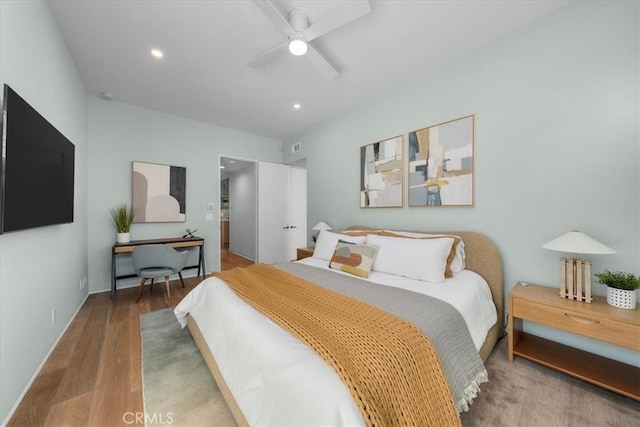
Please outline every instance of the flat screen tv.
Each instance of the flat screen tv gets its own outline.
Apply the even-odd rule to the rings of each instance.
[[[2,156],[0,166],[0,233],[56,224],[72,223],[74,211],[74,168],[75,146],[60,132],[5,83],[4,87],[2,131]]]

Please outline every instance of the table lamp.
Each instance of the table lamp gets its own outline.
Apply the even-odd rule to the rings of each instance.
[[[319,221],[312,229],[313,230],[319,232],[313,235],[313,241],[315,242],[317,239],[318,235],[321,230],[327,230],[327,231],[332,229],[332,227],[323,221]]]
[[[543,248],[556,251],[573,253],[573,258],[568,258],[562,257],[560,260],[560,296],[565,298],[574,299],[578,301],[592,302],[591,289],[591,261],[577,258],[577,254],[609,254],[616,253],[616,251],[584,234],[576,230],[574,230],[565,234],[542,245]]]

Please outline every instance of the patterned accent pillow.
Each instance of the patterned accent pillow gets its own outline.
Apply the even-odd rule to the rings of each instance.
[[[329,264],[330,268],[346,272],[359,277],[368,278],[376,256],[378,252],[378,247],[373,245],[355,244],[340,240],[337,245]]]

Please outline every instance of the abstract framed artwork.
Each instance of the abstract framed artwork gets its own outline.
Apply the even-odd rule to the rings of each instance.
[[[475,134],[475,115],[470,115],[408,133],[409,207],[444,207],[449,206],[470,207],[474,205],[474,156]]]
[[[132,166],[133,171],[132,176],[133,189],[132,187],[134,218],[133,223],[172,222],[186,222],[186,168],[182,167],[133,161]]]
[[[403,145],[404,140],[403,136],[397,136],[392,138],[362,146],[360,152],[361,163],[360,168],[360,208],[384,207],[402,207],[404,194],[403,179]]]

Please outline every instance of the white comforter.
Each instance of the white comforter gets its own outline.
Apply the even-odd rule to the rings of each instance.
[[[198,325],[237,403],[251,426],[339,426],[364,425],[364,421],[350,393],[338,376],[313,350],[240,299],[222,280],[213,277],[205,280],[187,295],[175,309],[176,316],[182,327],[186,326],[186,316],[190,313]],[[487,282],[475,273],[465,270],[441,283],[429,283],[373,271],[369,280],[380,284],[398,287],[432,296],[447,302],[460,311],[468,327],[476,348],[480,349],[488,331],[497,320],[496,311]],[[329,270],[325,261],[308,258],[298,262]],[[347,274],[330,270],[329,274]]]

